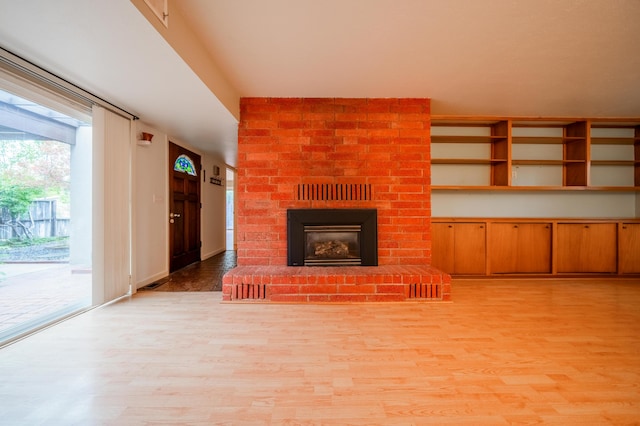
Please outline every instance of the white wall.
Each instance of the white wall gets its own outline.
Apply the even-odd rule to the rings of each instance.
[[[152,142],[149,146],[135,145],[133,172],[133,219],[134,273],[136,289],[169,275],[168,253],[169,236],[168,219],[168,177],[167,173],[168,149],[167,136],[158,130],[149,126],[137,120],[135,133],[137,139],[143,131],[154,135]]]
[[[169,274],[169,200],[168,149],[169,137],[161,131],[141,121],[136,121],[136,136],[144,131],[154,135],[152,143],[147,146],[135,146],[133,174],[133,225],[134,269],[135,289],[139,288],[165,277]],[[201,213],[201,231],[202,245],[201,256],[203,260],[225,250],[225,188],[209,183],[213,165],[217,165],[224,171],[224,164],[221,160],[199,150],[181,141],[171,138],[171,142],[182,146],[200,155],[203,168],[206,174],[206,182],[201,182],[201,199],[203,207]]]
[[[476,191],[434,190],[432,194],[432,217],[474,217],[555,218],[635,218],[638,204],[635,192],[580,191],[559,190],[555,191]]]

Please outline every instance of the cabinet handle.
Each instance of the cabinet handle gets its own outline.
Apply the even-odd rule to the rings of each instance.
[[[480,227],[478,228],[483,229],[484,227],[484,225],[480,225]]]
[[[452,225],[448,225],[448,228],[453,228],[453,226]]]
[[[517,228],[518,228],[518,225],[515,225],[512,227]]]
[[[627,227],[626,226],[622,226],[622,229],[627,229]]]
[[[546,224],[545,229],[549,229],[550,227],[551,226],[547,225]]]
[[[588,229],[589,227],[589,225],[586,225],[583,227]]]

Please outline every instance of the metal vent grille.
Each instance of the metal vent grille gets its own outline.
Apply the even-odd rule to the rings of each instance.
[[[409,285],[409,299],[424,299],[441,300],[442,298],[441,288],[439,284],[427,283],[413,283]]]
[[[236,284],[232,287],[231,300],[243,300],[247,299],[256,300],[262,300],[266,299],[266,284],[243,284]]]
[[[297,184],[297,201],[368,201],[372,200],[372,184]]]

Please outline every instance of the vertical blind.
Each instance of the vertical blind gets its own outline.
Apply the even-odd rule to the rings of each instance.
[[[93,106],[93,265],[93,305],[105,303],[128,293],[130,289],[130,222],[131,130],[131,121],[122,117],[99,106]]]

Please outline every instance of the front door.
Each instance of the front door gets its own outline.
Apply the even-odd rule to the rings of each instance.
[[[170,206],[169,218],[170,226],[170,273],[200,260],[201,251],[200,228],[200,179],[201,167],[200,156],[182,147],[170,142],[169,146]]]

